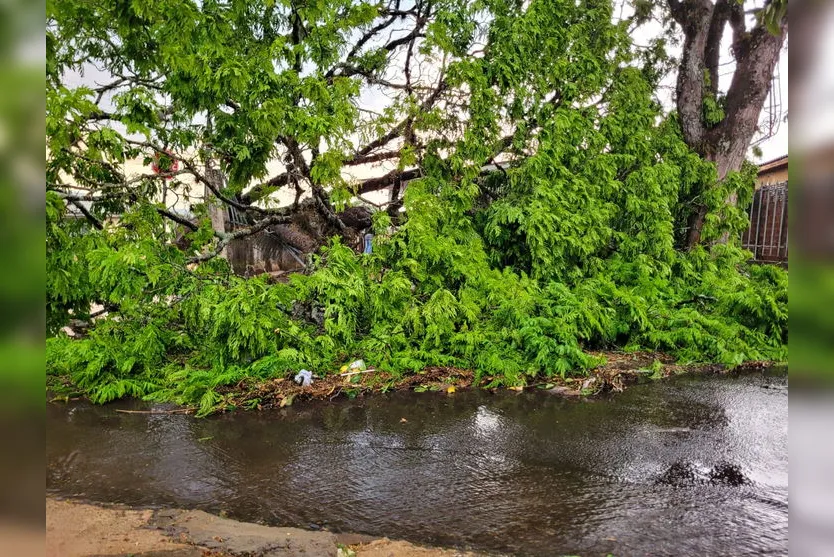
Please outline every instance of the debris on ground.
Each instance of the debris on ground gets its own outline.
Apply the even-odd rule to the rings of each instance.
[[[492,391],[507,389],[520,393],[535,388],[554,395],[570,397],[593,396],[609,392],[621,392],[630,385],[650,381],[683,373],[726,373],[728,368],[722,365],[679,365],[671,356],[654,352],[592,352],[591,355],[605,357],[605,363],[588,371],[586,376],[570,377],[551,376],[537,382],[511,387],[503,387],[497,384],[494,377],[482,376],[477,380],[474,370],[451,367],[430,366],[414,374],[400,375],[369,367],[361,372],[350,365],[341,367],[347,372],[324,374],[309,386],[286,381],[282,378],[261,381],[246,380],[236,385],[218,388],[218,392],[225,397],[229,408],[253,408],[264,409],[290,406],[294,400],[330,400],[346,396],[351,398],[368,394],[396,390],[411,390],[417,392],[437,392],[447,394],[469,388],[480,388]],[[752,363],[751,369],[769,367],[767,363]],[[644,370],[654,370],[650,375]]]
[[[511,386],[502,385],[499,378],[477,373],[473,370],[447,366],[429,366],[418,372],[404,375],[365,366],[365,361],[357,360],[335,372],[314,375],[308,370],[300,370],[291,382],[286,376],[268,379],[246,378],[235,384],[217,387],[216,391],[223,401],[220,410],[285,408],[297,401],[312,400],[333,400],[339,397],[354,397],[397,390],[409,390],[420,393],[441,392],[448,394],[467,388],[480,388],[492,392],[505,389],[521,394],[527,390],[536,389],[553,395],[570,397],[593,396],[610,392],[620,392],[633,384],[646,382],[684,373],[709,374],[730,372],[732,368],[717,364],[677,364],[672,356],[655,352],[588,352],[592,356],[601,357],[605,363],[587,371],[584,375],[528,378],[526,384]],[[762,370],[777,364],[770,362],[744,363],[743,370]],[[197,412],[193,407],[182,407],[182,413]],[[54,377],[52,381],[61,382],[62,377]]]
[[[347,368],[351,371],[363,371],[367,369],[367,367],[363,359],[359,359],[352,362]]]
[[[303,386],[304,387],[309,387],[312,383],[312,372],[303,368],[294,378],[295,382]]]

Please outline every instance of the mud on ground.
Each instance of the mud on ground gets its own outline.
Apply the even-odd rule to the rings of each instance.
[[[103,506],[46,498],[46,557],[53,557],[224,557],[231,556],[264,557],[302,556],[317,557],[479,557],[475,553],[420,546],[406,542],[366,536],[266,526],[240,522],[203,512],[176,509],[142,510],[116,506]]]

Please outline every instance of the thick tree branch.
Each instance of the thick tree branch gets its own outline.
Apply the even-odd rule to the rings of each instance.
[[[735,45],[742,41],[746,32],[745,14],[744,13],[743,3],[738,1],[732,1],[730,4],[730,13],[729,22],[733,32],[733,50],[735,50]]]
[[[704,73],[706,67],[705,54],[713,6],[710,0],[667,0],[673,17],[683,29],[685,37],[681,62],[679,67],[676,90],[676,101],[681,128],[685,141],[697,151],[701,152],[700,148],[703,141],[705,130],[702,115],[705,82]]]
[[[401,154],[399,150],[395,150],[391,151],[386,151],[363,157],[356,157],[350,160],[343,162],[344,166],[355,166],[383,161],[398,158]]]
[[[365,180],[361,182],[357,190],[358,195],[364,194],[375,191],[381,190],[393,185],[396,181],[407,181],[418,177],[422,174],[420,169],[411,169],[402,171],[398,170],[393,170],[382,176]]]
[[[218,256],[228,244],[234,240],[250,236],[259,232],[272,225],[287,223],[291,221],[291,217],[287,215],[272,215],[261,220],[250,227],[239,229],[233,232],[220,234],[220,241],[214,250],[195,256],[188,260],[189,264],[204,262]]]
[[[421,32],[423,22],[418,21],[418,27],[414,29],[411,33],[397,39],[393,40],[386,44],[383,48],[386,50],[391,51],[395,49],[400,46],[408,44],[416,38],[421,38],[425,37],[425,34]]]
[[[731,153],[739,154],[719,162],[719,178],[723,178],[728,171],[739,168],[750,142],[755,134],[760,114],[771,85],[774,72],[787,31],[787,17],[780,24],[781,33],[777,35],[772,34],[762,25],[757,25],[737,47],[736,68],[727,95],[725,111],[727,116],[715,129],[711,130],[711,142],[717,146],[717,153],[722,156]]]
[[[680,0],[668,0],[668,5],[673,18],[680,24],[680,23],[683,18],[683,2]]]
[[[709,79],[706,90],[712,97],[716,97],[718,92],[718,83],[719,79],[718,70],[720,61],[721,49],[721,42],[725,27],[730,17],[730,2],[737,3],[737,0],[717,0],[713,10],[705,45],[704,60],[705,66],[708,73]]]
[[[272,178],[265,182],[252,187],[249,191],[242,194],[239,197],[241,204],[248,206],[267,196],[290,183],[290,172],[286,172]]]

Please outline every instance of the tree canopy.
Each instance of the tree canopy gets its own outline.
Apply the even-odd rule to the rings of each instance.
[[[715,165],[688,146],[677,114],[667,114],[656,99],[662,58],[635,51],[628,21],[615,21],[610,0],[461,1],[241,0],[51,0],[47,12],[47,308],[49,372],[64,376],[98,402],[129,395],[199,404],[204,413],[223,404],[216,388],[248,378],[271,379],[305,368],[324,374],[355,357],[393,373],[410,374],[427,366],[458,366],[509,387],[550,375],[580,375],[599,362],[585,351],[595,348],[663,350],[685,361],[735,363],[786,359],[788,277],[779,267],[749,265],[736,239],[744,226],[755,173],[750,164],[719,179]],[[286,223],[306,202],[338,232],[346,228],[341,211],[375,190],[386,192],[372,207],[373,254],[357,254],[337,232],[314,257],[308,271],[281,281],[235,275],[220,254],[230,240]],[[201,189],[245,216],[247,225],[231,233],[214,228]],[[701,245],[685,245],[694,191],[705,210]],[[91,320],[92,304],[103,306],[84,339],[61,332],[71,319]],[[70,86],[67,76],[94,67],[108,79],[95,85]],[[170,170],[129,175],[125,162],[139,158]],[[177,211],[162,190],[188,201],[193,217]],[[295,192],[293,203],[275,203],[282,190]]]

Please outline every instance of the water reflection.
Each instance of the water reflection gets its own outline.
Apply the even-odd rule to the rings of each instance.
[[[113,406],[94,408],[86,405],[48,406],[48,488],[51,492],[130,504],[171,505],[226,512],[241,519],[305,526],[316,524],[334,529],[521,554],[673,554],[677,555],[785,553],[787,545],[787,399],[785,375],[754,375],[714,378],[685,378],[633,388],[610,399],[568,400],[541,393],[395,394],[362,400],[307,404],[272,412],[239,414],[199,420],[181,415],[118,414]],[[710,471],[720,464],[750,480],[737,485],[711,479]],[[695,471],[692,482],[657,482],[658,478],[678,465]]]

